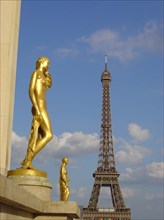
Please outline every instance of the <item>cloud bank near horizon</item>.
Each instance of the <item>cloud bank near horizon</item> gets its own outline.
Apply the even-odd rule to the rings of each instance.
[[[45,161],[52,157],[55,158],[60,158],[66,155],[69,157],[78,157],[89,153],[93,153],[98,152],[99,138],[98,134],[94,133],[90,134],[86,134],[80,131],[73,132],[65,132],[58,136],[54,135],[52,140],[43,150],[43,152],[39,153],[39,159],[43,162],[47,162]],[[136,123],[130,123],[128,126],[128,131],[130,135],[133,139],[131,143],[121,138],[114,137],[114,141],[118,148],[118,149],[115,153],[117,162],[121,164],[138,164],[142,163],[144,158],[150,154],[150,150],[142,146],[134,144],[137,142],[144,142],[150,138],[150,133],[148,129],[144,129]],[[21,155],[25,154],[27,148],[28,142],[27,138],[25,136],[21,137],[13,131],[12,134],[12,150],[13,154],[14,162],[20,162]]]
[[[163,174],[164,163],[159,161],[153,161],[145,165],[143,160],[151,155],[151,151],[147,148],[139,145],[134,142],[144,142],[150,139],[151,136],[149,130],[142,127],[135,123],[130,123],[128,126],[128,130],[129,134],[132,138],[132,140],[128,141],[124,139],[114,137],[114,142],[116,146],[117,144],[117,149],[115,153],[116,163],[122,165],[125,169],[120,178],[122,182],[127,182],[131,183],[138,182],[144,182],[144,179],[151,180],[154,182],[158,180],[160,181]],[[98,154],[99,140],[98,134],[94,133],[90,134],[86,134],[80,131],[74,132],[64,132],[58,137],[54,135],[52,140],[38,155],[37,160],[42,163],[47,163],[54,158],[59,159],[67,155],[71,160],[74,158],[83,157],[85,155],[96,153]],[[12,134],[12,165],[20,164],[21,160],[23,160],[27,149],[28,141],[26,137],[24,136],[21,137],[13,131]],[[130,166],[131,168],[127,167]]]

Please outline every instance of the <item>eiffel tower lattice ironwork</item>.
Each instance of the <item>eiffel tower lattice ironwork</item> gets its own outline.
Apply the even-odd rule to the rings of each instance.
[[[97,169],[93,175],[94,179],[94,183],[88,207],[83,209],[83,219],[91,220],[92,219],[97,220],[101,219],[118,220],[131,220],[131,213],[130,209],[126,208],[123,198],[118,180],[119,175],[117,171],[116,172],[114,153],[113,145],[112,128],[111,114],[110,97],[110,89],[111,75],[107,67],[107,56],[105,56],[105,69],[102,75],[101,79],[103,91],[102,98],[102,112],[101,131],[99,151],[99,156]],[[105,209],[101,209],[97,207],[100,191],[101,187],[109,187],[111,191],[111,197],[113,205],[113,208]]]

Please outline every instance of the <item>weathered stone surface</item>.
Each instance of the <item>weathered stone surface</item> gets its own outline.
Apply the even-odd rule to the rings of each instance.
[[[22,187],[21,188],[18,184],[2,175],[0,175],[0,219],[3,220],[28,220],[32,219],[41,220],[69,220],[78,219],[80,215],[80,210],[76,202],[72,201],[62,202],[64,201],[44,201],[29,192]]]
[[[49,203],[47,207],[46,207],[44,211],[47,213],[54,213],[62,215],[63,213],[63,211],[73,218],[73,217],[76,218],[78,213],[78,215],[80,215],[80,211],[79,207],[78,207],[76,202],[72,201],[51,201],[53,202]]]
[[[65,216],[39,216],[34,219],[36,220],[72,220],[72,218]]]
[[[10,166],[11,143],[12,125],[13,120],[14,100],[15,86],[16,70],[17,58],[18,42],[19,28],[20,14],[21,0],[15,1],[0,1],[0,11],[1,17],[0,22],[1,32],[0,43],[1,53],[0,78],[0,98],[1,102],[0,109],[0,174],[6,175],[7,171]]]
[[[50,197],[52,186],[49,181],[48,178],[44,177],[36,176],[20,176],[12,175],[8,177],[10,179],[15,183],[27,190],[29,192],[42,200],[46,201],[50,201],[51,199],[51,195]]]
[[[42,210],[44,210],[45,203],[34,195],[33,195],[27,191],[11,180],[2,175],[0,175],[0,202],[3,203],[8,204],[15,207],[19,207],[24,210],[26,210],[30,212],[42,212]],[[36,201],[31,205],[30,205],[31,203],[31,201]]]

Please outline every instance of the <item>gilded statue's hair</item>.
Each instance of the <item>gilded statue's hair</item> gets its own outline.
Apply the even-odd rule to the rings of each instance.
[[[62,160],[63,163],[67,163],[68,162],[68,158],[66,157],[65,156]]]
[[[50,60],[46,57],[40,57],[36,62],[36,67],[37,69],[40,65],[40,64],[45,62],[46,60],[48,63],[48,67],[50,64]]]

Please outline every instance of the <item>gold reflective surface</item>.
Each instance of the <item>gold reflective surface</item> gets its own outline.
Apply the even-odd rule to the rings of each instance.
[[[30,169],[36,170],[32,165],[32,161],[34,158],[45,146],[52,138],[53,137],[52,132],[52,130],[50,120],[47,112],[46,101],[46,94],[47,90],[51,87],[52,83],[51,75],[48,71],[48,70],[50,63],[49,59],[46,57],[40,57],[36,62],[36,69],[32,74],[30,83],[29,88],[29,95],[32,105],[32,112],[33,118],[29,137],[29,141],[28,145],[27,152],[24,159],[21,164],[23,169],[21,170]]]
[[[66,166],[68,162],[68,157],[67,159],[66,157],[62,159],[62,164],[60,170],[60,200],[63,201],[68,201],[69,194],[70,194],[68,182],[71,180],[67,177],[67,171]]]
[[[39,170],[29,169],[19,168],[15,170],[9,170],[7,174],[7,176],[36,176],[43,177],[47,177],[47,173],[43,171]]]

